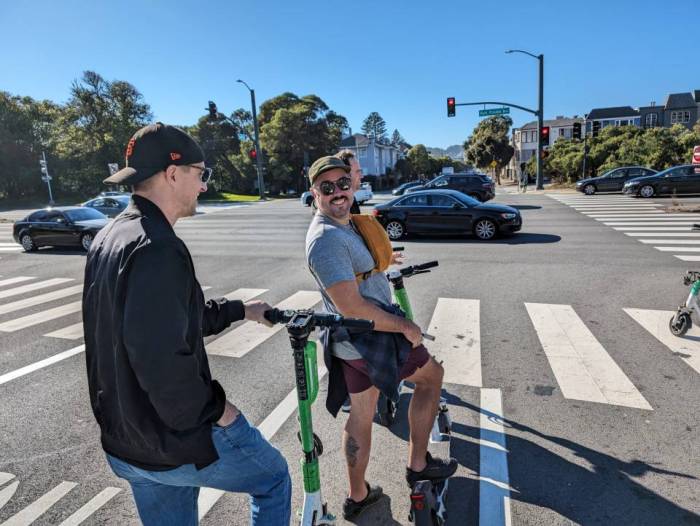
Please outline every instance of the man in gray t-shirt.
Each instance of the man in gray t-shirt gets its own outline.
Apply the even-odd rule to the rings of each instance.
[[[373,273],[364,279],[356,278],[374,269],[375,263],[361,236],[354,230],[350,213],[353,196],[351,181],[348,175],[349,167],[336,157],[328,156],[315,161],[309,171],[311,188],[318,210],[311,223],[306,237],[306,252],[309,268],[318,284],[327,310],[349,317],[374,320],[376,331],[402,334],[413,347],[399,375],[414,383],[415,388],[409,410],[410,431],[409,454],[406,478],[410,485],[419,480],[442,480],[452,475],[458,469],[455,459],[444,460],[431,457],[427,450],[429,434],[436,415],[444,370],[428,353],[422,343],[421,329],[411,321],[380,308],[391,304],[391,292],[388,280],[382,272]],[[382,488],[365,483],[365,474],[369,459],[372,424],[379,391],[370,382],[366,360],[350,342],[331,343],[330,352],[324,352],[329,370],[329,395],[338,389],[337,382],[345,383],[340,387],[349,391],[352,409],[344,430],[343,439],[350,489],[343,507],[345,520],[353,519],[382,496]],[[381,353],[384,349],[370,349],[363,351]]]

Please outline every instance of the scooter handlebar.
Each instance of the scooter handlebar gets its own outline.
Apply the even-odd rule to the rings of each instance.
[[[400,272],[403,277],[408,277],[413,275],[417,273],[421,273],[426,272],[431,268],[439,266],[439,264],[437,260],[415,265],[400,269]]]
[[[274,308],[264,313],[264,317],[270,322],[274,324],[283,323],[289,323],[296,315],[305,316],[312,316],[311,324],[315,327],[344,327],[365,330],[372,330],[374,327],[374,321],[361,319],[349,318],[334,314],[323,314],[308,310],[297,311],[293,310],[281,310]]]

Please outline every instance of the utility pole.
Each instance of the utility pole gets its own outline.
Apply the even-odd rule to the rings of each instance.
[[[588,117],[588,114],[585,114],[584,117],[583,129],[584,137],[583,161],[582,164],[582,178],[586,179],[586,173],[587,155],[588,151],[587,138],[588,134],[587,133],[587,127],[586,125]]]
[[[246,86],[250,92],[251,98],[252,114],[254,126],[254,138],[256,154],[256,162],[258,181],[259,191],[261,200],[265,199],[264,189],[263,174],[262,153],[259,142],[259,130],[257,118],[257,114],[255,96],[255,92],[242,80],[238,79],[236,82],[240,83]]]
[[[537,163],[536,188],[539,190],[543,188],[542,158],[543,146],[541,138],[544,117],[543,100],[543,82],[544,60],[543,54],[535,55],[529,52],[521,50],[508,50],[504,53],[522,53],[537,59],[539,63],[538,105],[537,118],[538,116]]]
[[[49,206],[54,206],[54,201],[52,195],[51,185],[50,182],[52,178],[49,174],[48,167],[45,155],[45,152],[42,152],[42,160],[40,160],[40,165],[42,176],[41,175],[42,180],[46,182],[48,187],[49,199]]]

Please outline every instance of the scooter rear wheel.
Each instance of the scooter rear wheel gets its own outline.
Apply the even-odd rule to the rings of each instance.
[[[684,312],[673,316],[669,322],[669,327],[672,334],[679,337],[685,335],[690,328],[692,324],[691,320],[690,315]]]
[[[377,403],[377,416],[379,424],[385,427],[390,427],[394,423],[396,411],[396,404],[382,393],[380,393]]]

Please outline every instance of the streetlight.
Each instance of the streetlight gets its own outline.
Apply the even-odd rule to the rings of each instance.
[[[239,78],[236,82],[244,85],[250,92],[251,98],[252,114],[254,125],[254,136],[256,156],[256,161],[260,198],[265,200],[262,166],[262,152],[259,143],[259,131],[257,119],[255,96],[255,92],[247,83],[240,79]]]
[[[506,54],[515,53],[522,53],[531,56],[539,61],[539,77],[538,110],[538,128],[537,139],[538,143],[537,154],[537,164],[536,187],[538,189],[543,189],[542,168],[542,146],[541,136],[543,124],[543,63],[544,59],[543,54],[535,55],[527,51],[517,50],[509,50],[505,51]]]

